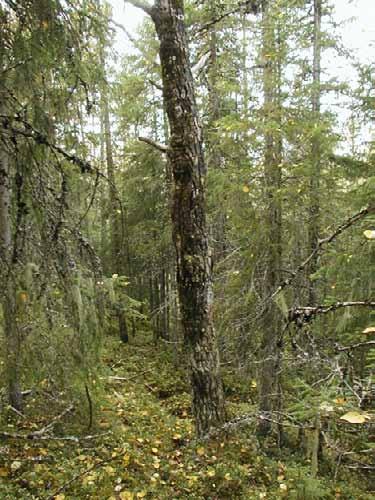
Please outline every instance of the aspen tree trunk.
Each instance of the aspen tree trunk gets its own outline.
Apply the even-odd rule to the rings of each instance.
[[[125,261],[124,254],[125,250],[123,242],[123,225],[122,218],[123,214],[118,214],[118,201],[117,203],[118,193],[116,188],[115,167],[113,157],[112,141],[111,132],[109,107],[107,91],[103,91],[102,96],[102,109],[104,121],[104,129],[107,173],[109,185],[109,201],[108,206],[110,223],[111,253],[111,271],[121,275],[125,273]],[[127,343],[129,339],[126,317],[123,307],[119,304],[117,312],[117,316],[119,331],[119,336],[122,342]],[[103,65],[105,59],[102,57]]]
[[[264,281],[264,298],[269,297],[277,287],[280,281],[281,258],[282,254],[281,233],[281,206],[279,191],[281,184],[281,171],[282,147],[281,138],[277,126],[280,119],[279,82],[279,75],[277,64],[275,28],[271,13],[272,6],[268,0],[263,2],[263,14],[262,25],[264,70],[263,75],[264,112],[265,128],[264,165],[265,217],[265,237],[266,251]],[[282,327],[281,316],[278,306],[273,302],[267,305],[267,310],[263,318],[261,346],[261,360],[259,376],[259,407],[260,415],[266,418],[259,422],[258,431],[259,435],[267,435],[271,430],[271,422],[266,419],[271,417],[278,398],[278,377],[280,350],[278,339]]]
[[[6,148],[5,143],[0,134],[0,269],[2,286],[0,292],[0,298],[3,311],[6,361],[6,365],[5,370],[9,404],[20,411],[22,407],[22,397],[19,380],[20,360],[20,341],[19,332],[17,326],[17,312],[16,293],[15,274],[14,276],[15,265],[12,254],[13,249],[11,215],[11,186],[9,160]],[[0,87],[0,114],[5,114],[5,98]]]
[[[205,203],[204,184],[206,167],[203,153],[201,132],[195,98],[194,85],[189,58],[188,47],[184,22],[184,4],[182,0],[157,0],[152,8],[140,0],[132,0],[133,4],[146,10],[153,19],[160,42],[159,52],[162,70],[163,94],[170,127],[170,137],[168,153],[174,182],[173,203],[171,212],[173,235],[177,258],[177,279],[185,344],[189,354],[193,401],[193,409],[197,434],[201,436],[224,422],[224,402],[221,379],[219,373],[219,356],[212,316],[212,272],[209,254]]]
[[[320,90],[321,78],[321,29],[322,7],[322,0],[314,0],[314,24],[313,47],[313,76],[311,104],[312,108],[313,120],[315,128],[312,139],[311,148],[311,163],[310,186],[310,217],[308,229],[308,246],[307,253],[310,254],[317,246],[319,239],[320,202],[319,197],[321,162],[321,149],[320,147],[321,135],[316,129],[319,125],[321,88]],[[309,286],[308,304],[312,306],[317,303],[315,282],[308,278],[318,270],[318,254],[316,254],[307,269],[307,275]]]

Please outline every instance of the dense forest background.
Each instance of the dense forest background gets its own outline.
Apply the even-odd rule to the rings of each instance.
[[[0,452],[0,499],[95,498],[121,499],[146,498],[246,499],[257,498],[373,498],[375,458],[375,327],[373,286],[375,274],[375,220],[374,65],[360,63],[337,36],[337,24],[331,0],[182,0],[128,1],[147,15],[135,36],[113,18],[109,3],[97,0],[0,0]],[[338,57],[357,77],[349,82],[327,71],[326,62]],[[124,33],[132,49],[120,57],[113,48],[117,31]]]

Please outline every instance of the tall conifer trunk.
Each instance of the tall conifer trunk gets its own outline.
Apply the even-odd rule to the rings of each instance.
[[[173,201],[171,209],[173,236],[177,258],[177,279],[185,344],[189,354],[193,401],[193,411],[198,435],[203,435],[224,421],[224,403],[221,379],[219,373],[219,355],[213,323],[212,310],[213,301],[211,267],[207,231],[204,186],[206,168],[202,145],[202,137],[195,99],[194,86],[189,57],[184,21],[184,8],[182,0],[157,0],[153,7],[145,7],[145,2],[131,1],[135,5],[142,7],[152,16],[160,42],[160,58],[162,70],[163,93],[170,129],[170,138],[168,152],[174,183]]]
[[[319,239],[320,202],[319,195],[320,182],[321,160],[321,148],[320,143],[321,139],[321,135],[318,130],[319,126],[321,86],[321,31],[322,5],[322,0],[314,0],[314,24],[313,47],[313,75],[311,105],[313,117],[314,128],[311,145],[311,162],[310,185],[310,198],[308,236],[308,254],[312,253],[317,246]],[[312,306],[316,304],[316,289],[315,282],[310,280],[310,276],[316,272],[318,268],[318,253],[311,260],[307,269],[309,284],[308,304]]]
[[[114,163],[110,119],[108,96],[105,86],[101,98],[105,143],[106,160],[107,170],[107,174],[109,185],[109,197],[108,204],[110,227],[110,240],[111,244],[110,261],[110,268],[113,273],[124,275],[126,270],[125,257],[126,248],[123,239],[124,228],[122,219],[123,215],[118,213],[118,192],[116,188],[115,167]],[[118,304],[117,313],[118,326],[119,330],[119,335],[122,342],[127,343],[129,338],[126,316],[122,304]],[[102,54],[102,64],[105,65],[104,57]]]
[[[264,279],[264,292],[265,301],[274,291],[280,282],[280,275],[282,250],[281,235],[281,206],[279,190],[281,183],[281,172],[282,146],[280,133],[277,125],[280,119],[279,83],[280,77],[277,62],[277,47],[274,22],[271,16],[272,10],[272,4],[268,0],[263,2],[262,36],[263,40],[263,82],[265,133],[264,138],[264,184],[265,206],[265,241],[266,249]],[[266,304],[267,310],[263,317],[261,347],[261,360],[259,376],[259,407],[260,415],[265,417],[259,421],[258,431],[260,435],[267,435],[271,429],[270,417],[277,401],[278,387],[278,375],[280,351],[278,344],[282,318],[276,303]]]
[[[5,141],[0,135],[0,269],[1,285],[0,298],[3,311],[6,361],[6,367],[7,387],[9,404],[16,409],[20,410],[22,406],[22,396],[20,388],[19,377],[20,340],[19,333],[17,326],[17,312],[15,274],[14,276],[15,264],[12,253],[13,249],[11,215],[11,186],[9,160]],[[0,114],[5,114],[5,100],[4,93],[0,87]]]

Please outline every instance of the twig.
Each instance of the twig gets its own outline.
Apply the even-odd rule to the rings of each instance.
[[[64,436],[60,437],[48,435],[38,435],[34,433],[27,434],[0,432],[0,439],[12,439],[27,440],[50,441],[68,441],[78,443],[82,441],[91,440],[97,439],[109,434],[111,434],[111,431],[107,431],[109,432],[99,434],[83,436],[82,437],[74,436]]]
[[[334,311],[341,308],[352,307],[366,307],[375,308],[375,302],[371,301],[349,301],[345,302],[337,302],[328,306],[321,305],[312,307],[296,307],[289,310],[288,317],[289,323],[295,322],[297,325],[302,326],[303,323],[307,323],[315,316],[319,314],[326,314]]]
[[[48,431],[52,429],[56,422],[60,420],[66,415],[71,412],[74,411],[74,407],[75,406],[71,405],[58,415],[55,417],[53,419],[50,423],[41,429],[31,434],[35,437],[38,437],[43,435],[47,433]]]
[[[85,382],[85,391],[88,402],[89,412],[89,420],[88,429],[89,431],[92,427],[93,421],[93,405],[91,397],[88,386]]]
[[[111,376],[108,377],[109,379],[119,381],[125,381],[127,382],[133,380],[142,375],[151,371],[151,369],[147,369],[134,375],[130,377]]]
[[[93,470],[115,459],[117,456],[113,457],[109,457],[108,459],[103,459],[86,469],[82,472],[76,474],[68,481],[62,485],[56,490],[52,494],[45,498],[45,500],[52,500],[59,494],[63,491],[67,489],[70,485],[78,479],[85,476]]]
[[[219,16],[213,19],[205,24],[200,28],[197,31],[198,34],[207,30],[214,25],[220,22],[226,18],[238,12],[244,8],[247,12],[251,12],[255,14],[257,13],[260,6],[260,1],[256,0],[246,0],[239,3],[235,8],[225,12]]]
[[[10,405],[9,408],[11,410],[19,416],[24,419],[25,417],[25,415],[17,409]]]
[[[345,351],[349,351],[363,346],[375,346],[375,341],[366,341],[368,342],[363,342],[347,346],[341,347],[337,347],[337,349],[336,350],[341,352]]]

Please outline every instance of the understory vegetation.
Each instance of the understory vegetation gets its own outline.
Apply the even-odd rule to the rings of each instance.
[[[127,499],[372,499],[375,493],[375,309],[374,292],[375,232],[374,65],[360,60],[342,44],[334,0],[126,0],[124,22],[116,17],[116,1],[82,0],[0,1],[0,500]],[[135,15],[135,7],[144,16],[136,34],[128,31],[126,15]]]

